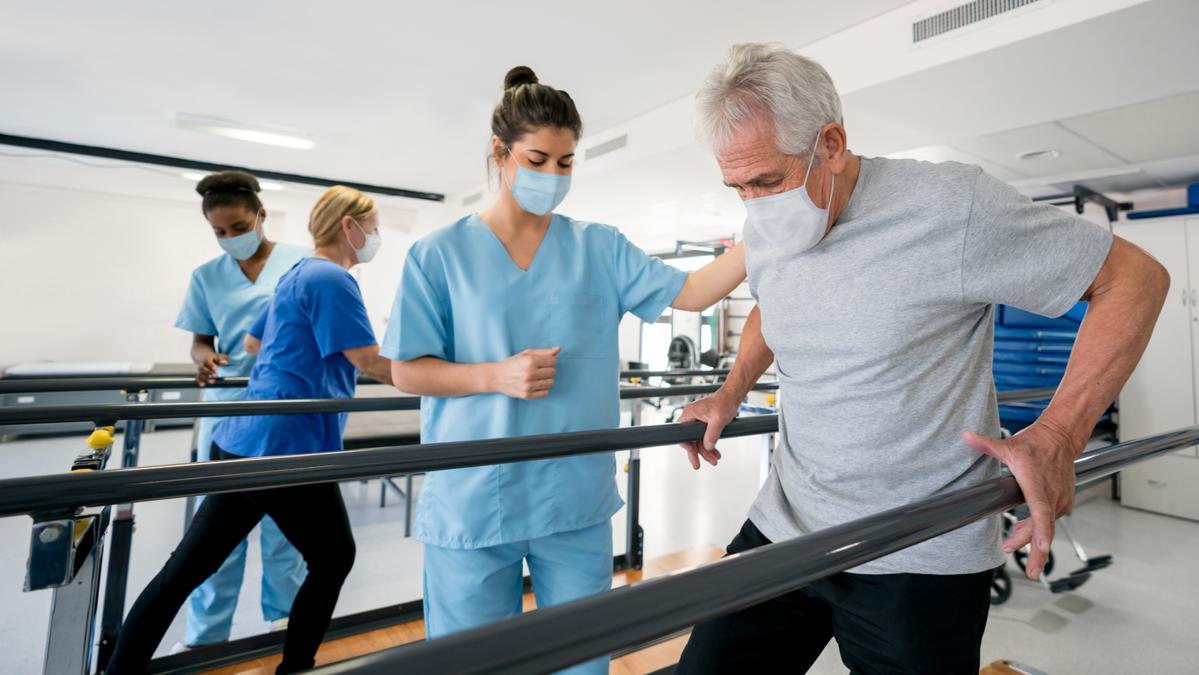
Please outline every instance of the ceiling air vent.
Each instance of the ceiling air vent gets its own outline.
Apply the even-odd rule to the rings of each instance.
[[[461,202],[462,206],[469,206],[476,203],[481,201],[483,198],[483,192],[477,192],[462,198]]]
[[[584,152],[584,159],[590,160],[615,151],[628,146],[628,134],[623,134],[609,140],[588,148]]]
[[[1038,3],[1043,0],[975,0],[917,21],[912,24],[912,39],[914,45],[927,40],[1026,6]]]

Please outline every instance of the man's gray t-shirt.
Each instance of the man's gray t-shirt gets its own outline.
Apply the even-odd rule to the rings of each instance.
[[[1000,424],[992,370],[994,303],[1006,304],[1046,316],[1060,316],[1077,302],[1096,276],[1111,246],[1108,230],[1052,206],[1033,204],[1010,186],[967,164],[862,158],[860,176],[848,206],[824,240],[806,252],[791,254],[745,231],[750,290],[761,306],[764,339],[775,354],[781,390],[781,432],[769,476],[750,512],[750,519],[771,541],[780,541],[1000,476],[1000,463],[969,448],[961,439],[964,429],[997,438]],[[989,518],[851,570],[857,573],[966,574],[1002,565],[999,518]]]

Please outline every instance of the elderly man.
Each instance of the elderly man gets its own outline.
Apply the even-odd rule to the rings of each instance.
[[[716,440],[753,384],[774,361],[781,385],[780,438],[770,473],[741,531],[727,548],[731,555],[996,477],[1005,463],[1022,487],[1032,513],[1001,546],[999,519],[987,519],[745,610],[696,626],[678,672],[804,672],[835,636],[843,662],[855,673],[978,673],[980,644],[988,613],[991,570],[1003,563],[1003,553],[1031,544],[1029,575],[1039,577],[1050,548],[1055,519],[1072,510],[1073,462],[1144,351],[1170,282],[1163,266],[1107,230],[1049,205],[1037,205],[975,166],[859,157],[849,151],[837,92],[823,67],[778,45],[738,45],[709,76],[697,95],[697,121],[714,151],[726,184],[740,194],[748,213],[744,232],[750,288],[758,304],[745,326],[736,366],[719,393],[689,406],[682,419],[708,422],[705,440],[687,447],[693,467],[719,461]],[[991,369],[994,304],[1007,304],[1048,316],[1060,315],[1081,299],[1090,303],[1062,384],[1039,421],[1002,441]]]

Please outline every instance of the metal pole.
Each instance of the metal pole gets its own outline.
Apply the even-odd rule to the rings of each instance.
[[[110,540],[109,560],[101,622],[97,664],[102,668],[108,661],[116,642],[123,620],[128,584],[132,539],[135,523],[133,502],[116,505]],[[127,468],[138,466],[141,434],[143,422],[139,420],[130,420],[125,423],[123,450],[121,466]],[[134,403],[140,399],[140,392],[126,392],[126,401]]]
[[[175,498],[197,495],[345,481],[383,476],[546,459],[627,449],[672,445],[701,438],[706,428],[701,422],[644,426],[636,429],[610,429],[471,441],[385,447],[360,450],[252,458],[195,464],[183,464],[37,476],[0,480],[0,517],[69,511],[80,506]],[[777,430],[776,416],[755,416],[734,420],[721,432],[723,437],[752,436]]]
[[[641,467],[640,450],[635,448],[629,451],[627,480],[626,535],[626,558],[629,569],[642,569],[644,557],[644,531],[639,521],[640,503],[640,475]],[[632,402],[630,427],[638,427],[641,423],[642,401],[636,400]]]
[[[54,588],[44,663],[44,675],[83,675],[90,670],[96,609],[103,553],[102,534],[97,534],[101,538],[92,546],[69,585]]]

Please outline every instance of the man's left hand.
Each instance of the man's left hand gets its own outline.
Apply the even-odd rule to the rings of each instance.
[[[1016,523],[1010,535],[1003,543],[1004,552],[1009,553],[1032,543],[1026,566],[1026,574],[1031,579],[1039,579],[1048,558],[1053,539],[1056,519],[1072,512],[1075,492],[1075,473],[1073,463],[1082,447],[1065,432],[1049,424],[1039,421],[1008,439],[1000,440],[983,437],[969,431],[964,432],[964,440],[971,448],[999,460],[1009,468],[1022,491],[1030,512],[1030,518]]]

